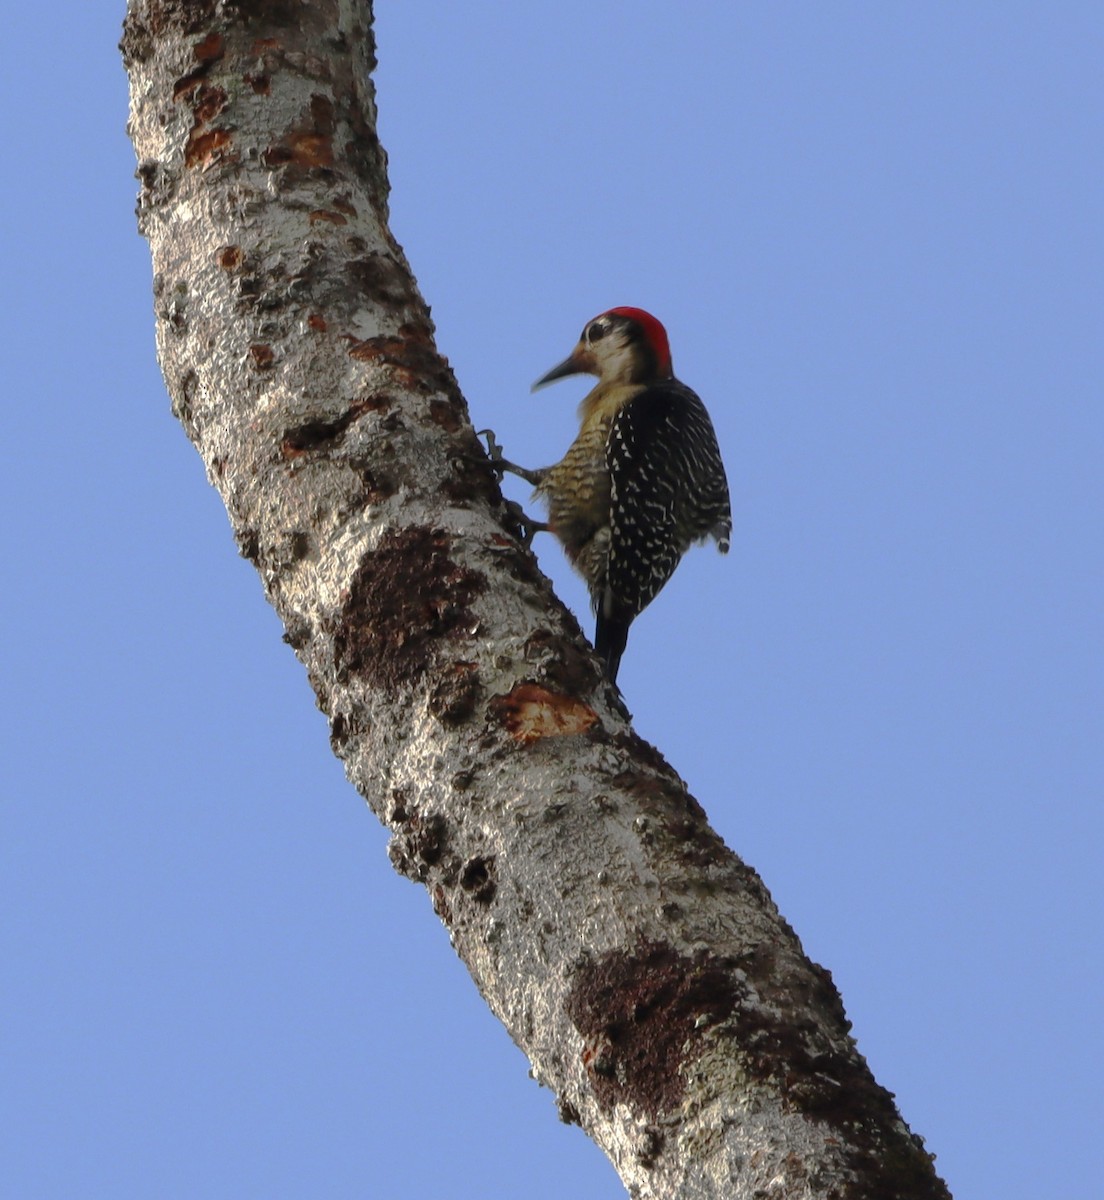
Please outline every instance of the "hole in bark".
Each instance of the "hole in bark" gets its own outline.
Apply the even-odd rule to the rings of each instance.
[[[479,903],[489,904],[494,897],[497,887],[493,876],[494,858],[475,857],[468,861],[463,868],[460,877],[460,886]]]

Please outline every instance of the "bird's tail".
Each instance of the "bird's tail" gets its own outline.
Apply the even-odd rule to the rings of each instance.
[[[595,641],[595,650],[605,663],[607,672],[611,682],[616,682],[620,661],[626,647],[628,631],[633,617],[615,613],[606,615],[600,605],[597,614]]]
[[[726,514],[711,528],[710,533],[716,543],[718,549],[721,554],[727,554],[730,548],[730,542],[732,526],[731,516]]]

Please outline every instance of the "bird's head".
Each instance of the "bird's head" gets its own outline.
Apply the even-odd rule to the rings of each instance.
[[[586,373],[598,376],[603,383],[644,383],[672,377],[671,355],[665,328],[655,317],[640,308],[615,307],[587,322],[577,344],[568,358],[533,383],[533,390],[571,374]]]

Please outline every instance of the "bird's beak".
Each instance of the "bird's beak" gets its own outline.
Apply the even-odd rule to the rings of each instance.
[[[568,376],[589,371],[591,366],[582,347],[577,346],[570,356],[538,379],[532,385],[530,390],[534,392],[549,383]]]

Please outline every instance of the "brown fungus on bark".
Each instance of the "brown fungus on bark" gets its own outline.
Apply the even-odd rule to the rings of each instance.
[[[841,1200],[861,1200],[873,1196],[907,1196],[911,1200],[946,1200],[946,1189],[931,1168],[932,1156],[924,1149],[922,1140],[910,1133],[897,1117],[892,1094],[876,1082],[855,1048],[830,1046],[820,1028],[760,1005],[743,1007],[731,1013],[731,1024],[744,1068],[752,1079],[777,1087],[785,1109],[809,1116],[838,1131],[848,1165],[855,1177],[853,1184],[839,1193]],[[843,1009],[829,974],[821,968],[817,968],[815,1002],[830,1009]]]
[[[433,666],[444,641],[468,641],[477,635],[479,624],[469,605],[486,589],[485,577],[456,563],[449,557],[450,537],[444,530],[415,527],[385,532],[375,550],[366,553],[351,582],[348,596],[334,631],[335,663],[339,676],[358,672],[369,684],[391,694],[420,682]]]
[[[387,394],[371,394],[355,400],[345,412],[331,419],[316,418],[287,429],[281,442],[281,454],[286,459],[293,459],[312,452],[330,452],[340,445],[353,422],[369,413],[386,414],[394,401]],[[393,487],[386,494],[393,494]]]
[[[361,340],[345,334],[349,356],[356,360],[388,368],[402,386],[426,392],[438,390],[461,403],[459,388],[449,366],[422,337],[414,333],[420,326],[409,323],[401,328],[399,336],[383,335]]]
[[[564,1006],[584,1041],[583,1061],[598,1103],[608,1113],[620,1102],[650,1119],[677,1109],[685,1088],[683,1067],[704,1049],[700,1031],[727,1019],[744,997],[747,988],[737,979],[731,965],[711,959],[705,952],[686,958],[664,943],[642,942],[633,951],[615,950],[579,965]]]

